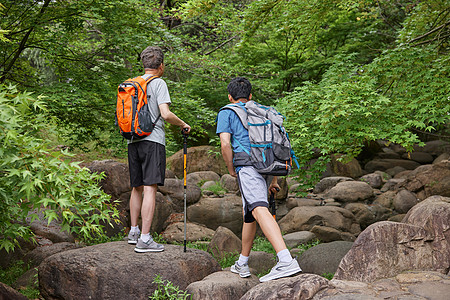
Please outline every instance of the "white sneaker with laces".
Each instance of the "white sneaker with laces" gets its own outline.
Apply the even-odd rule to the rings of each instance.
[[[259,279],[260,282],[264,282],[284,277],[287,277],[293,275],[302,271],[296,259],[294,257],[291,262],[287,263],[278,262],[271,270],[270,273],[264,276]]]
[[[251,273],[250,273],[248,264],[242,265],[242,266],[238,264],[237,260],[233,266],[232,265],[230,271],[234,273],[239,274],[241,278],[245,278],[251,276]]]

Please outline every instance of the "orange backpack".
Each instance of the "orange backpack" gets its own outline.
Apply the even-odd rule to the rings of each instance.
[[[116,123],[119,127],[121,135],[128,140],[141,139],[151,134],[156,123],[160,119],[160,114],[153,123],[148,106],[147,85],[158,76],[150,76],[149,78],[145,79],[140,76],[126,80],[118,86],[116,113]]]

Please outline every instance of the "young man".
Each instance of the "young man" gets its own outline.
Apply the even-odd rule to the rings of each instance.
[[[154,213],[157,187],[164,184],[166,163],[165,146],[165,138],[164,121],[177,126],[189,133],[192,128],[170,111],[169,106],[171,102],[167,86],[164,80],[157,78],[151,81],[147,87],[147,96],[149,100],[149,109],[153,121],[160,117],[156,123],[153,132],[148,136],[139,140],[134,140],[128,143],[128,157],[130,176],[130,181],[132,189],[130,201],[131,229],[128,236],[128,243],[132,244],[136,244],[135,251],[139,253],[148,252],[159,252],[164,250],[164,246],[155,242],[150,235],[150,229]],[[141,59],[146,73],[142,76],[145,78],[155,75],[159,77],[163,75],[164,71],[164,54],[160,48],[149,46],[141,54]],[[142,223],[142,232],[139,231],[138,222],[139,215],[141,215]]]
[[[231,268],[232,272],[237,273],[242,277],[248,277],[251,275],[249,269],[248,260],[256,232],[256,221],[274,248],[277,254],[278,262],[272,269],[270,273],[260,278],[260,281],[263,282],[295,274],[301,271],[297,261],[291,255],[284,242],[278,225],[272,216],[268,209],[267,191],[268,193],[266,178],[259,174],[253,166],[241,166],[233,164],[233,154],[244,152],[243,147],[250,151],[250,144],[248,132],[244,127],[236,113],[228,109],[224,109],[219,112],[218,116],[216,133],[219,134],[221,145],[221,151],[230,175],[237,177],[242,196],[244,222],[242,232],[242,251],[239,258]],[[230,102],[242,106],[252,98],[251,89],[251,83],[245,78],[241,77],[237,77],[230,82],[228,86],[228,97]],[[275,193],[279,187],[275,176],[269,186],[270,192]]]

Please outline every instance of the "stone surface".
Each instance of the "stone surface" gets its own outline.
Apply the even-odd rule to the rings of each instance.
[[[367,163],[364,168],[367,172],[371,173],[378,170],[381,171],[385,171],[391,168],[398,166],[403,168],[407,170],[412,170],[420,166],[420,164],[414,161],[401,159],[376,159]]]
[[[187,178],[186,179],[188,184],[198,185],[199,183],[209,181],[218,181],[220,180],[220,176],[216,173],[212,171],[197,171],[199,172],[194,172],[187,174]]]
[[[371,174],[367,174],[361,177],[360,180],[367,183],[373,188],[379,188],[382,186],[383,182],[382,176],[380,174],[374,173],[369,173]]]
[[[346,182],[341,182],[337,184],[326,193],[326,197],[332,198],[340,202],[354,202],[367,200],[374,196],[373,191],[371,186],[365,182],[355,181],[344,181]]]
[[[415,194],[407,190],[402,189],[394,197],[393,202],[393,206],[396,211],[401,214],[407,213],[412,207],[418,203],[418,200]]]
[[[322,202],[323,201],[315,199],[299,198],[289,198],[286,202],[286,207],[289,209],[291,209],[295,207],[308,206],[320,206]]]
[[[323,178],[316,184],[314,189],[313,192],[317,194],[326,192],[328,190],[335,186],[337,183],[345,181],[353,181],[353,179],[349,177],[338,176],[335,176],[331,177],[327,177]]]
[[[287,247],[289,248],[293,248],[298,246],[302,244],[306,244],[316,238],[315,234],[309,231],[297,231],[299,232],[295,232],[283,235],[283,238]]]
[[[229,174],[225,174],[221,177],[220,182],[221,186],[227,190],[229,192],[235,192],[239,190],[239,186],[237,180],[238,179],[234,177]]]
[[[39,282],[41,295],[47,300],[62,299],[147,299],[158,286],[152,282],[156,275],[160,275],[162,280],[168,280],[183,290],[191,283],[202,279],[213,272],[219,271],[220,267],[209,253],[194,249],[189,249],[183,253],[183,246],[165,245],[165,251],[157,253],[135,253],[132,246],[124,242],[112,242],[58,253],[45,260],[39,267]]]
[[[350,162],[345,162],[345,163],[339,160],[342,155],[335,154],[337,155],[331,155],[331,169],[333,173],[339,176],[349,177],[353,178],[357,178],[363,175],[363,172],[361,167],[358,161],[354,158],[349,161]]]
[[[230,300],[239,299],[249,290],[260,283],[258,279],[254,274],[249,278],[241,278],[240,276],[229,271],[219,271],[211,274],[204,278],[203,280],[191,283],[186,289],[187,292],[192,295],[192,300]]]
[[[437,164],[445,160],[450,160],[450,153],[444,153],[440,155],[433,161],[432,165],[433,164]]]
[[[347,253],[351,248],[353,244],[352,242],[340,241],[335,241],[328,243],[322,243],[308,249],[298,258],[299,264],[302,269],[304,273],[311,273],[319,275],[323,275],[325,273],[335,273],[338,267],[341,260]]]
[[[229,229],[225,227],[219,226],[215,232],[212,239],[208,246],[209,251],[218,259],[224,257],[228,253],[240,253],[242,245],[241,244],[241,240]]]
[[[243,222],[242,217],[242,202],[241,197],[231,194],[227,194],[222,198],[203,197],[200,201],[195,204],[188,207],[187,210],[187,217],[189,221],[202,224],[215,231],[220,226],[226,227],[233,231],[237,236],[241,235],[242,226]]]
[[[432,242],[433,238],[432,234],[419,226],[403,223],[398,223],[383,221],[374,224],[370,226],[358,236],[352,248],[342,260],[334,278],[342,280],[350,280],[367,282],[371,282],[377,279],[394,276],[406,270],[428,270],[449,269],[449,263],[448,262],[449,256],[443,262],[441,255],[435,252]]]
[[[158,190],[164,195],[175,205],[174,209],[178,212],[182,211],[184,206],[184,180],[180,179],[166,178],[164,182],[164,186],[158,186]],[[187,205],[191,205],[199,201],[201,197],[201,190],[199,186],[195,185],[187,185],[186,190],[186,199]]]
[[[344,208],[352,212],[356,219],[356,220],[360,225],[362,230],[375,222],[387,220],[392,214],[392,210],[378,204],[374,204],[370,205],[362,203],[348,203]]]
[[[220,153],[220,149],[218,149],[212,146],[199,146],[195,147],[189,147],[187,150],[187,172],[190,173],[201,171],[212,171],[216,173],[220,176],[224,174],[228,173],[225,163]],[[174,172],[178,178],[183,178],[184,168],[184,161],[183,148],[173,155],[167,158],[166,160],[168,168]]]
[[[165,229],[166,221],[173,212],[174,212],[172,203],[164,196],[159,192],[157,192],[156,197],[155,206],[155,210],[152,222],[150,231],[153,232],[160,233]]]
[[[269,253],[262,251],[251,251],[250,254],[248,263],[250,268],[254,270],[256,276],[258,274],[264,273],[271,269],[276,263],[275,255],[271,253]]]
[[[294,277],[278,279],[279,280],[270,281],[260,284],[249,290],[240,300],[283,300],[294,299],[305,300],[310,299],[319,291],[329,286],[329,281],[326,279],[317,275],[311,274],[301,274]]]
[[[186,233],[186,240],[189,242],[204,240],[212,238],[214,234],[213,230],[206,227],[206,226],[188,222],[186,225],[187,228]],[[184,222],[178,222],[170,225],[166,228],[162,234],[162,237],[168,242],[180,242],[180,243],[184,241]]]
[[[402,158],[405,159],[409,159],[417,162],[421,164],[425,164],[432,163],[434,159],[432,155],[428,153],[415,151],[415,152],[410,153],[406,153],[402,155]]]
[[[3,300],[27,300],[28,298],[11,287],[1,282],[0,283],[0,299]]]
[[[282,232],[290,233],[300,231],[310,231],[315,225],[330,227],[340,231],[348,232],[352,234],[358,234],[360,231],[359,225],[356,221],[354,215],[349,211],[340,207],[324,206],[312,207],[306,206],[304,207],[295,207],[283,218],[279,221],[279,225]]]
[[[424,199],[431,196],[435,195],[439,195],[443,196],[450,197],[450,160],[445,160],[439,163],[431,165],[432,167],[427,169],[423,172],[419,172],[414,176],[409,175],[406,181],[399,185],[399,188],[404,188],[408,190],[417,194],[419,199]]]
[[[27,253],[24,257],[24,261],[30,264],[30,267],[35,267],[39,266],[42,261],[46,258],[54,254],[73,249],[81,247],[75,243],[63,242],[62,243],[50,244],[52,245],[38,247]]]
[[[394,191],[388,191],[376,196],[376,198],[373,202],[374,204],[378,204],[387,208],[392,208],[393,206],[393,201],[396,194],[396,192]]]

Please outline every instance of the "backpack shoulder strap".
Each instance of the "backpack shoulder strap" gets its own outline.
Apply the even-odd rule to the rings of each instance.
[[[227,109],[234,111],[239,118],[243,126],[248,130],[247,113],[246,109],[243,107],[236,104],[228,104],[220,109],[220,111]]]

